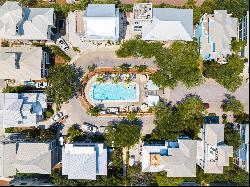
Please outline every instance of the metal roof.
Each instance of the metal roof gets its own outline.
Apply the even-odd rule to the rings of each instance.
[[[40,47],[21,46],[23,47],[5,47],[0,49],[0,79],[6,79],[25,80],[39,80],[42,78],[41,71],[42,61],[43,51],[41,47]]]
[[[101,144],[92,144],[76,143],[74,144],[65,144],[65,148],[63,148],[62,153],[62,174],[64,175],[68,175],[69,180],[70,179],[85,179],[94,180],[96,179],[96,175],[107,175],[107,149],[103,147],[105,145]]]
[[[192,41],[193,37],[193,10],[191,9],[184,9],[164,8],[153,8],[153,19],[151,22],[147,21],[142,22],[142,39],[145,40],[157,40],[164,41],[173,40],[177,40]]]
[[[115,4],[89,4],[86,10],[87,14],[86,13],[87,17],[115,17],[116,15],[116,9]]]

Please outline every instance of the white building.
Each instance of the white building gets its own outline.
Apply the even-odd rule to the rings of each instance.
[[[233,157],[233,147],[228,145],[224,144],[224,124],[204,124],[203,128],[201,130],[201,140],[197,142],[197,163],[204,171],[204,173],[219,174],[223,174],[223,167],[225,166],[229,166],[229,157]]]
[[[236,154],[237,155],[236,160],[236,164],[243,169],[249,173],[249,124],[239,124],[239,130],[241,138],[242,144],[241,144],[239,149]]]
[[[0,8],[0,38],[10,40],[50,40],[53,34],[50,30],[55,27],[55,16],[53,8],[23,8],[18,2],[12,1],[6,1]]]
[[[90,144],[82,143],[75,143],[73,144],[65,144],[65,146],[62,150],[62,175],[67,175],[69,180],[70,179],[81,179],[96,180],[96,176],[99,175],[107,175],[107,150],[102,143],[94,143]]]
[[[47,109],[47,98],[45,94],[41,93],[0,93],[0,128],[16,127],[31,126],[36,126],[38,122],[43,120],[44,118],[43,112]]]
[[[197,144],[197,140],[189,140],[179,139],[178,142],[166,142],[163,144],[144,144],[142,148],[142,172],[157,172],[166,171],[168,177],[196,177],[196,160]]]
[[[17,142],[6,140],[0,140],[0,177],[10,177],[16,175],[16,173],[29,173],[46,174],[50,174],[53,167],[58,161],[58,150],[56,146],[56,141],[51,141],[43,143],[37,142]]]
[[[83,35],[81,38],[85,40],[118,40],[119,38],[119,26],[120,28],[119,21],[119,8],[115,8],[115,4],[89,4],[84,13],[83,18],[84,28]]]
[[[186,9],[164,8],[153,8],[151,3],[139,3],[134,5],[133,10],[133,30],[138,33],[142,35],[142,40],[147,40],[170,41],[181,40],[186,41],[193,41],[193,9]]]
[[[205,13],[200,20],[200,22],[197,26],[195,30],[195,37],[197,38],[200,48],[200,53],[202,56],[204,60],[212,60],[212,59],[222,64],[228,63],[227,62],[226,57],[232,54],[231,47],[231,42],[233,38],[237,39],[238,35],[238,20],[237,18],[233,18],[230,13],[229,15],[226,10],[216,10],[215,9],[214,14],[209,14]]]
[[[242,52],[241,56],[246,58],[245,65],[245,67],[243,71],[245,76],[247,77],[245,78],[249,78],[249,11],[247,11],[247,15],[245,16],[244,17],[239,25],[239,40],[241,40],[246,41],[246,45],[243,51]]]
[[[49,62],[49,54],[40,47],[21,46],[23,47],[2,47],[0,50],[0,79],[7,80],[11,80],[13,79],[17,81],[23,81],[40,80],[46,76],[47,74],[46,64],[50,63]]]

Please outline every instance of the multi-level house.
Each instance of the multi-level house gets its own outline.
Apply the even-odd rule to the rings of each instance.
[[[47,70],[46,65],[50,63],[49,60],[49,56],[48,52],[47,52],[40,47],[20,46],[22,47],[4,47],[0,49],[0,79],[7,80],[14,80],[17,82],[23,83],[25,81],[40,80],[46,77],[47,73]]]
[[[240,22],[238,30],[239,30],[239,40],[244,41],[246,41],[246,45],[244,49],[242,50],[241,55],[243,57],[246,59],[245,63],[245,67],[243,71],[244,73],[244,77],[245,75],[248,79],[249,77],[249,11],[247,11],[247,15],[243,17],[242,21]]]
[[[240,167],[249,173],[249,124],[238,124],[238,129],[240,133],[242,144],[240,146],[239,150],[237,150],[236,154],[236,158],[235,163]]]
[[[233,157],[233,147],[229,146],[224,143],[224,124],[204,124],[200,134],[201,136],[201,140],[197,141],[197,163],[204,171],[204,173],[218,174],[222,174],[223,172],[223,167],[225,166],[229,166],[229,157]]]
[[[40,142],[34,142],[16,141],[6,140],[0,140],[0,177],[10,177],[15,175],[18,173],[28,173],[47,174],[51,174],[51,170],[58,161],[58,149],[55,141],[50,141],[42,143]]]
[[[168,177],[196,177],[196,159],[197,145],[197,141],[195,140],[180,139],[176,142],[166,142],[162,144],[149,144],[145,143],[142,147],[142,172],[157,172],[166,171]]]
[[[20,5],[19,2],[11,1],[6,1],[0,8],[0,38],[10,40],[51,40],[53,36],[52,30],[51,29],[55,27],[55,16],[53,8],[25,8]]]
[[[227,56],[232,54],[231,47],[231,42],[233,38],[237,39],[238,35],[238,19],[233,17],[227,13],[227,10],[215,10],[213,14],[208,14],[206,13],[201,17],[200,22],[197,26],[195,30],[195,36],[199,44],[199,51],[204,60],[209,60],[207,61],[214,60],[219,63],[223,64],[227,63]]]
[[[151,3],[138,3],[134,4],[133,11],[133,31],[142,36],[142,40],[147,40],[170,41],[181,40],[184,41],[193,41],[193,9],[186,9],[164,8],[153,8]]]
[[[100,143],[74,143],[72,144],[65,144],[64,148],[62,150],[62,175],[67,175],[69,180],[70,179],[83,179],[96,180],[96,176],[99,175],[107,175],[107,148],[104,147],[104,144]]]
[[[81,38],[84,40],[110,40],[114,41],[119,39],[119,33],[120,33],[119,29],[120,25],[119,23],[120,17],[119,8],[115,8],[115,4],[89,4],[85,11],[84,10],[83,21],[84,29],[83,34]]]
[[[44,111],[46,111],[47,107],[47,98],[45,94],[41,93],[0,93],[0,129],[11,127],[36,126],[38,122],[43,120],[44,118]]]

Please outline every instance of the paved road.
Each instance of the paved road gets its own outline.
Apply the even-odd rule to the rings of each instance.
[[[157,68],[157,67],[153,62],[155,61],[152,59],[145,59],[137,58],[139,59],[131,58],[116,58],[115,51],[115,50],[119,48],[116,46],[112,46],[114,47],[104,48],[99,48],[94,51],[87,52],[82,54],[81,57],[74,61],[74,63],[77,67],[81,67],[84,71],[87,71],[87,67],[90,65],[95,64],[99,67],[111,67],[118,66],[124,63],[132,64],[131,65],[131,66],[144,64],[148,66],[153,68]]]
[[[177,101],[181,100],[181,98],[184,98],[186,94],[190,94],[190,93],[199,95],[202,99],[204,102],[211,103],[219,103],[220,106],[220,104],[225,97],[225,94],[229,94],[234,96],[239,100],[240,100],[243,105],[246,112],[249,113],[249,84],[245,83],[233,93],[232,93],[228,91],[217,83],[215,80],[211,79],[207,79],[204,84],[200,85],[201,86],[191,88],[190,90],[185,87],[185,86],[180,84],[175,88],[174,89],[169,91],[169,97],[168,99],[174,103]]]
[[[191,93],[200,95],[204,102],[208,102],[212,105],[211,109],[215,112],[221,113],[220,108],[221,101],[225,98],[224,96],[228,91],[213,80],[207,80],[203,85],[193,88],[189,90],[184,86],[180,84],[173,90],[166,90],[165,98],[174,103],[182,99],[187,94]],[[155,68],[157,66],[153,63],[153,59],[136,59],[132,58],[124,59],[120,59],[115,57],[115,48],[110,48],[106,49],[98,49],[94,52],[88,52],[84,53],[77,59],[75,59],[73,63],[78,67],[80,67],[85,73],[89,65],[95,64],[99,67],[109,67],[118,66],[123,63],[127,63],[132,65],[132,66],[136,65],[145,64],[150,67]],[[79,103],[77,98],[73,98],[66,104],[62,105],[62,110],[64,113],[70,115],[65,125],[64,133],[66,133],[68,127],[75,123],[82,124],[83,122],[87,122],[98,126],[107,125],[110,121],[117,120],[122,120],[117,117],[97,117],[89,116]],[[244,84],[234,93],[231,93],[244,104],[246,112],[249,113],[249,84]],[[155,126],[153,123],[154,117],[144,117],[139,119],[143,122],[142,134],[146,134],[151,132]]]

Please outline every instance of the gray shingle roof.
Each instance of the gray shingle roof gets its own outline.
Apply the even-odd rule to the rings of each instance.
[[[107,149],[103,149],[103,144],[82,144],[78,143],[80,144],[66,144],[64,149],[62,151],[62,174],[64,175],[68,175],[69,180],[70,179],[85,179],[94,180],[96,179],[96,175],[107,175]]]
[[[16,143],[9,143],[5,144],[4,142],[0,142],[0,177],[5,177],[14,176],[16,174],[16,170],[12,165],[13,162],[14,164],[16,152]]]
[[[47,108],[47,98],[45,94],[41,93],[26,93],[22,94],[12,93],[0,93],[0,128],[14,127],[23,126],[36,126],[38,117],[41,118],[43,117],[43,109]],[[33,109],[31,113],[31,108]]]
[[[54,8],[24,8],[24,9],[20,6],[18,2],[10,2],[6,1],[0,8],[0,38],[13,39],[36,40],[48,40],[48,31],[50,27],[54,27]],[[18,33],[16,33],[16,28],[18,25]]]
[[[215,9],[214,14],[206,14],[203,16],[207,22],[209,23],[208,30],[207,34],[205,34],[205,30],[203,30],[203,33],[200,39],[201,47],[201,52],[204,57],[207,53],[211,55],[211,59],[214,59],[224,57],[231,54],[231,43],[232,37],[237,37],[238,35],[238,30],[237,32],[238,24],[238,19],[236,18],[231,17],[231,15],[227,13],[227,10],[216,10]],[[213,49],[213,43],[215,43],[215,48],[213,52]],[[204,20],[201,24],[205,23],[205,21]]]
[[[54,154],[55,150],[56,151],[53,146],[52,148],[50,143],[44,143],[36,142],[38,143],[28,142],[21,142],[13,143],[9,142],[5,144],[3,142],[0,142],[0,176],[4,176],[7,177],[12,176],[16,174],[16,172],[23,173],[30,173],[47,174],[51,174],[51,170],[57,160],[57,158],[52,157],[52,150]]]
[[[170,177],[195,177],[196,175],[196,161],[197,145],[197,141],[195,140],[178,140],[178,147],[170,147],[170,145],[167,141],[164,146],[143,146],[142,151],[142,172],[154,172],[167,171],[167,176]],[[150,154],[156,154],[154,153],[160,154],[161,150],[168,149],[168,155],[161,155],[160,158],[160,165],[158,166],[150,165]]]
[[[153,8],[153,21],[151,22],[146,22],[142,23],[142,39],[145,40],[160,40],[164,41],[173,40],[180,40],[191,41],[193,37],[193,10],[191,9],[184,9],[164,8]]]
[[[201,153],[198,154],[201,155],[203,154],[204,165],[203,168],[204,169],[204,173],[223,173],[223,167],[225,166],[229,166],[229,157],[233,157],[233,147],[228,145],[224,144],[224,124],[205,124],[204,127],[203,126],[205,134],[202,140],[204,146]],[[211,152],[211,148],[216,150],[215,152]]]
[[[50,145],[46,143],[19,143],[18,146],[16,158],[16,162],[12,165],[21,173],[34,173],[47,174],[51,174],[51,167],[52,169],[51,162],[51,154]]]
[[[0,79],[14,79],[19,81],[20,80],[39,80],[42,78],[41,71],[42,61],[43,51],[41,47],[29,47],[25,46],[27,47],[5,47],[0,49]],[[18,64],[18,69],[16,65],[16,64]]]

